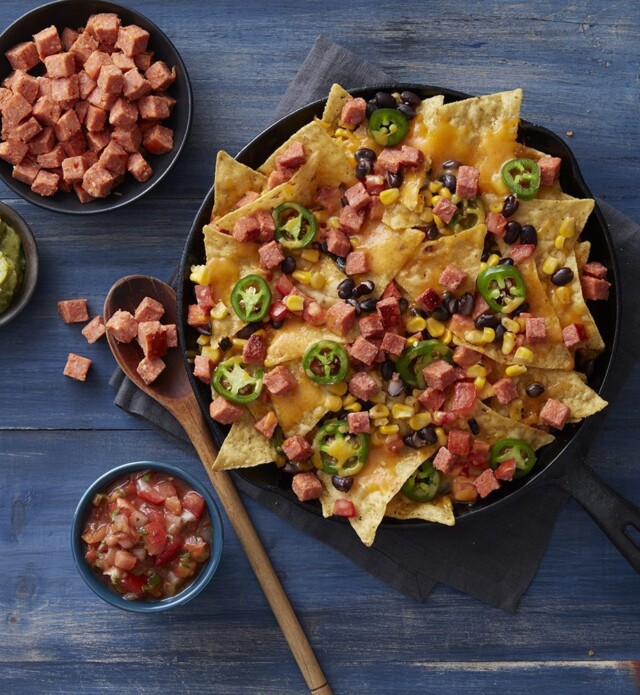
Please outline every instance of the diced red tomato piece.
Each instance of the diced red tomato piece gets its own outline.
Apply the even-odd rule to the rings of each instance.
[[[155,483],[153,486],[158,493],[163,496],[163,502],[165,498],[177,496],[175,485],[171,482],[166,480]]]
[[[178,515],[182,514],[182,506],[179,497],[176,495],[167,497],[164,501],[164,506],[171,514]]]
[[[275,321],[279,321],[283,320],[290,314],[289,310],[286,306],[282,301],[277,300],[272,303],[269,311],[270,317]]]
[[[144,537],[144,541],[148,554],[152,556],[157,556],[163,551],[167,542],[167,534],[164,525],[159,521],[151,521],[144,527],[146,534]]]
[[[204,498],[195,491],[188,491],[182,499],[183,508],[190,511],[198,520],[202,514],[204,507]]]
[[[183,549],[190,554],[190,557],[197,562],[201,562],[209,556],[208,546],[204,539],[198,536],[189,536],[184,542]]]
[[[133,569],[137,562],[137,557],[133,553],[123,550],[118,549],[115,553],[114,565],[120,569],[129,570]]]
[[[157,521],[162,522],[164,519],[164,513],[163,509],[151,504],[144,503],[140,505],[140,511],[151,521]]]
[[[144,591],[144,587],[146,583],[146,577],[132,574],[129,572],[123,572],[120,578],[120,586],[124,593],[129,593],[142,594]]]
[[[291,281],[288,276],[283,273],[276,283],[275,288],[278,293],[283,297],[289,294],[296,289],[294,284]]]
[[[177,555],[181,547],[181,543],[179,539],[174,538],[169,541],[161,552],[156,557],[155,564],[158,566],[171,562]]]
[[[129,516],[135,511],[135,507],[125,498],[118,498],[116,501],[116,505],[120,512],[125,514]]]
[[[337,499],[334,504],[333,514],[337,516],[352,518],[356,516],[356,510],[354,504],[349,500],[341,499]]]
[[[142,478],[138,478],[136,482],[137,497],[153,504],[161,504],[167,495],[162,496],[162,494]]]

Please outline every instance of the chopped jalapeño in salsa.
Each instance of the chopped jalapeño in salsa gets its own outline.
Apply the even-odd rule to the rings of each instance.
[[[289,202],[279,205],[273,212],[275,227],[275,239],[284,247],[290,249],[298,249],[308,247],[314,239],[317,231],[317,221],[315,215],[308,209],[294,202]]]
[[[519,158],[511,160],[504,164],[501,170],[501,175],[504,182],[511,192],[515,194],[519,200],[530,200],[535,197],[540,185],[540,169],[537,163],[533,160],[526,158]]]
[[[405,349],[397,363],[396,366],[398,372],[405,383],[415,388],[425,388],[426,384],[423,374],[423,369],[436,359],[443,359],[453,365],[452,352],[450,348],[440,341],[433,339],[418,342],[417,344]]]
[[[313,445],[314,452],[313,461],[314,466],[328,474],[343,477],[356,475],[364,466],[367,458],[369,445],[369,434],[362,434],[350,433],[347,421],[331,420],[320,427],[314,438]]]
[[[493,444],[490,452],[490,466],[495,470],[501,464],[510,460],[515,460],[515,470],[513,478],[516,479],[522,477],[531,471],[536,461],[535,451],[526,441],[515,438],[506,438],[498,441]]]
[[[524,302],[526,293],[525,283],[522,274],[515,266],[502,264],[495,266],[490,266],[481,271],[477,279],[477,289],[493,311],[505,313],[512,313]]]
[[[404,139],[408,132],[409,128],[409,122],[406,116],[401,112],[392,108],[381,108],[374,111],[370,117],[368,127],[371,135],[377,144],[384,146],[393,146],[398,144]]]
[[[406,497],[415,502],[425,502],[429,501],[435,497],[439,490],[441,477],[439,471],[435,469],[432,462],[432,458],[424,461],[420,466],[407,480],[403,485],[400,492]]]
[[[306,374],[312,381],[321,384],[336,384],[343,380],[347,373],[349,362],[347,351],[342,345],[332,340],[323,340],[316,343],[309,348],[303,358],[303,367]]]
[[[243,321],[249,323],[259,321],[264,318],[270,307],[272,294],[268,284],[263,278],[254,274],[246,276],[238,281],[233,288],[231,295],[231,304],[237,316]]]
[[[258,367],[251,371],[243,364],[240,355],[221,362],[215,369],[212,378],[212,386],[215,391],[229,401],[236,404],[245,404],[256,400],[262,391],[263,379],[263,369]]]

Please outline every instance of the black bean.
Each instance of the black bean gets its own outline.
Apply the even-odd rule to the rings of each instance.
[[[374,150],[367,148],[360,148],[355,152],[355,156],[358,160],[362,159],[366,159],[372,162],[376,160],[377,156]]]
[[[371,116],[378,108],[377,104],[374,99],[367,101],[367,107],[366,112],[367,118],[370,118]]]
[[[208,335],[208,336],[212,335],[212,331],[211,331],[210,327],[196,327],[196,331],[201,334],[204,335]]]
[[[361,179],[371,174],[372,168],[372,162],[367,159],[360,159],[355,168],[355,174],[357,178]]]
[[[284,324],[284,320],[281,320],[277,321],[273,319],[270,319],[270,324],[274,330],[279,330]]]
[[[389,382],[392,378],[395,371],[395,364],[391,359],[386,359],[380,366],[380,370],[382,377]]]
[[[443,185],[446,188],[453,194],[455,194],[457,182],[456,176],[450,173],[446,173],[437,178]]]
[[[363,296],[369,294],[374,291],[375,287],[375,283],[370,280],[365,280],[356,287],[352,292],[352,296],[357,297]]]
[[[456,297],[452,297],[443,302],[443,305],[446,309],[451,315],[458,313],[459,309],[458,300]]]
[[[310,471],[313,467],[310,461],[288,461],[283,468],[284,472],[290,473],[294,475],[301,472]]]
[[[503,205],[502,211],[502,215],[507,218],[513,215],[517,210],[519,205],[519,201],[515,195],[510,195],[505,198]]]
[[[469,316],[473,310],[474,302],[474,297],[472,293],[466,292],[459,298],[458,305],[458,311],[461,315],[465,316]]]
[[[406,90],[400,93],[401,100],[405,103],[415,107],[420,105],[422,100],[418,95],[410,91]]]
[[[421,333],[422,337],[422,340],[428,340],[432,338],[431,334],[429,333],[428,329],[425,328]]]
[[[377,92],[374,98],[376,103],[379,108],[396,108],[397,104],[396,100],[391,94],[384,92]]]
[[[522,227],[520,223],[514,220],[507,222],[505,230],[505,234],[504,239],[505,243],[510,244],[515,244],[517,241],[521,233]]]
[[[435,429],[432,425],[429,425],[420,429],[418,433],[420,437],[425,443],[430,444],[435,444],[437,441],[437,435]]]
[[[399,375],[394,374],[388,384],[387,388],[387,392],[391,397],[395,397],[400,395],[405,389],[405,385]]]
[[[342,257],[333,255],[331,255],[336,265],[341,272],[345,273],[346,265],[346,259]]]
[[[285,257],[281,264],[281,271],[285,274],[289,275],[293,273],[296,269],[297,265],[295,257],[289,255]]]
[[[554,285],[559,286],[563,286],[567,284],[573,280],[574,274],[572,270],[568,267],[562,267],[555,271],[551,276],[551,281]]]
[[[514,259],[510,257],[504,257],[500,259],[498,264],[500,265],[504,265],[513,266],[515,265]]]
[[[354,480],[353,476],[342,477],[340,476],[334,475],[331,480],[334,487],[338,490],[342,492],[349,492],[353,484]]]
[[[337,291],[339,298],[346,300],[350,297],[353,290],[355,286],[355,282],[350,278],[345,278],[347,279],[341,281],[337,286]]]
[[[408,308],[408,300],[404,297],[400,297],[398,301],[398,306],[401,314],[406,312]]]
[[[538,242],[537,231],[533,225],[523,225],[521,231],[520,236],[520,240],[522,244],[529,244],[537,246]]]
[[[416,113],[415,109],[409,104],[403,103],[397,106],[397,110],[405,115],[407,119],[411,120],[415,117]]]
[[[512,312],[512,316],[517,316],[524,312],[527,312],[529,308],[529,303],[525,301],[520,305]]]
[[[223,337],[219,342],[219,346],[222,351],[225,351],[229,350],[232,346],[232,342],[230,338],[228,337]]]
[[[242,339],[247,339],[254,333],[258,330],[262,328],[262,324],[258,322],[248,323],[236,333],[236,337]]]
[[[480,432],[480,428],[478,423],[474,418],[467,420],[467,423],[473,435],[478,435]]]
[[[490,255],[490,253],[489,251],[485,251],[481,256],[481,262],[485,263],[487,262]]]
[[[447,290],[442,293],[442,302],[444,303],[450,300],[453,296],[452,292]]]
[[[423,318],[427,318],[428,315],[426,311],[418,307],[412,307],[410,311],[410,315],[416,317],[414,316],[419,316]]]
[[[353,306],[356,312],[356,316],[359,316],[361,313],[361,308],[359,303],[357,299],[353,298],[349,298],[345,301],[352,306]]]
[[[446,160],[442,165],[442,169],[444,170],[448,170],[457,169],[461,166],[461,162],[457,160]]]
[[[402,185],[403,177],[401,172],[394,173],[389,171],[386,175],[387,182],[390,188],[398,188]]]
[[[495,314],[491,313],[483,313],[476,317],[474,324],[476,328],[480,330],[486,327],[495,329],[500,324],[500,320]]]
[[[343,196],[340,200],[341,205],[344,207],[348,206],[349,203],[347,198],[345,197],[347,196]]]
[[[375,311],[377,305],[378,299],[373,297],[369,297],[360,302],[362,312],[369,313]]]
[[[406,446],[410,448],[418,448],[421,446],[421,442],[417,442],[414,433],[406,435],[407,436],[403,437],[403,441]]]
[[[429,240],[435,240],[439,238],[440,234],[438,227],[435,223],[431,223],[429,227],[427,228],[426,233],[426,238]]]
[[[526,394],[531,398],[537,398],[544,393],[545,389],[543,385],[539,383],[535,382],[527,385],[525,389]]]
[[[501,341],[503,338],[506,331],[506,330],[502,324],[500,324],[495,328],[495,332],[496,340]]]
[[[446,322],[451,318],[451,314],[444,306],[440,306],[435,309],[431,312],[432,317],[441,322]]]

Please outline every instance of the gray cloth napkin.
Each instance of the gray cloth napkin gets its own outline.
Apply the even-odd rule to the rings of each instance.
[[[536,488],[494,512],[452,528],[434,526],[398,527],[381,527],[372,548],[364,547],[347,524],[323,519],[276,493],[257,488],[236,475],[236,483],[240,489],[299,529],[337,549],[358,565],[399,591],[419,601],[424,601],[436,584],[441,582],[476,597],[487,604],[514,611],[535,574],[557,519],[567,498],[566,493],[551,484]],[[274,121],[311,101],[325,96],[333,83],[338,82],[347,88],[393,82],[389,75],[320,35],[274,113]],[[111,381],[118,390],[114,403],[129,412],[142,417],[153,426],[187,443],[186,435],[174,418],[155,402],[141,392],[120,373],[116,373]],[[640,230],[631,220],[604,203],[599,203],[614,236],[624,278],[637,277],[640,269],[636,240]],[[637,354],[632,347],[640,344],[638,325],[627,322],[621,343],[622,360],[617,371],[616,388],[620,387],[634,364]],[[597,428],[591,427],[589,439],[593,437]]]

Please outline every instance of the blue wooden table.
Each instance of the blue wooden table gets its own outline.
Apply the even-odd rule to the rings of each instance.
[[[195,93],[195,120],[188,147],[170,176],[141,202],[112,214],[77,218],[42,212],[0,187],[0,196],[27,219],[39,241],[42,271],[36,295],[24,314],[0,333],[0,693],[303,693],[304,683],[229,526],[222,565],[206,591],[189,605],[166,614],[142,617],[114,610],[96,599],[76,573],[69,547],[70,519],[81,493],[100,473],[117,464],[142,458],[171,461],[205,479],[197,458],[113,406],[109,377],[115,367],[105,341],[88,347],[77,326],[62,324],[54,306],[61,298],[88,297],[91,310],[98,313],[110,284],[125,274],[141,272],[167,278],[174,269],[195,212],[210,185],[216,150],[234,152],[260,131],[320,31],[400,78],[482,94],[522,85],[525,91],[523,117],[571,137],[570,142],[592,191],[640,221],[637,149],[640,136],[640,5],[635,1],[513,2],[461,0],[455,3],[341,2],[138,0],[129,3],[165,29],[188,65]],[[570,501],[561,517],[537,575],[516,614],[506,614],[441,585],[424,605],[412,602],[361,571],[333,550],[302,535],[250,500],[249,510],[336,694],[429,692],[636,693],[640,660],[640,581],[581,508]],[[589,460],[603,478],[640,504],[639,369],[613,404]],[[95,360],[88,382],[81,384],[61,376],[70,350]],[[33,0],[4,0],[0,5],[1,27],[38,3]]]

